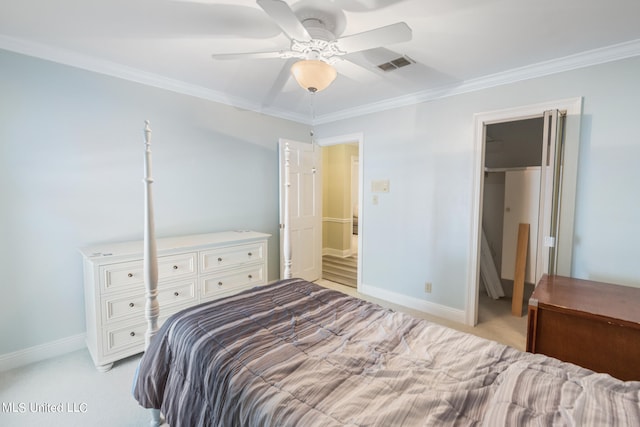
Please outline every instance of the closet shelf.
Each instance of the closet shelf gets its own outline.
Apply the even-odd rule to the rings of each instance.
[[[484,171],[490,173],[497,173],[511,171],[532,170],[539,170],[541,166],[523,166],[521,167],[486,167],[485,166]]]

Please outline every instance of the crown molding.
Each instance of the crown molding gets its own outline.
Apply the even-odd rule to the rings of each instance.
[[[428,90],[418,92],[357,107],[319,116],[313,121],[314,125],[328,123],[391,109],[452,96],[531,79],[633,57],[640,56],[640,38],[631,41],[579,53],[510,70]]]
[[[331,113],[317,116],[312,119],[301,114],[255,104],[244,99],[188,83],[70,51],[11,37],[0,35],[0,49],[11,51],[131,81],[223,104],[309,125],[323,124],[419,103],[476,91],[507,84],[586,67],[633,57],[640,56],[640,39],[630,41],[535,64],[423,91],[413,93]]]
[[[88,56],[64,49],[57,48],[21,39],[0,35],[0,48],[5,50],[78,68],[118,78],[207,100],[292,121],[311,124],[309,118],[290,112],[262,106],[248,101],[242,98],[230,96],[227,94],[184,82],[116,63]]]

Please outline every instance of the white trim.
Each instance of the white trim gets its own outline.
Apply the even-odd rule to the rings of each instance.
[[[353,220],[350,218],[343,218],[327,217],[323,217],[322,219],[323,223],[325,222],[338,223],[342,224],[349,223]]]
[[[11,51],[48,60],[99,73],[224,104],[310,125],[323,124],[363,115],[475,91],[506,84],[633,57],[640,55],[640,39],[634,40],[570,55],[566,57],[550,60],[440,87],[417,92],[319,116],[312,120],[305,114],[299,114],[270,107],[264,107],[253,102],[199,86],[190,84],[151,73],[70,51],[16,38],[0,35],[0,48]]]
[[[338,136],[321,138],[315,141],[317,145],[322,146],[328,146],[335,145],[352,143],[356,143],[360,144],[364,139],[364,135],[361,131],[356,133],[348,134]]]
[[[14,352],[0,355],[0,372],[24,366],[33,363],[70,353],[81,349],[86,348],[85,339],[87,335],[83,333],[42,344]]]
[[[323,124],[377,112],[467,93],[516,82],[545,76],[558,73],[634,57],[640,55],[640,39],[578,53],[565,57],[542,62],[456,83],[450,85],[422,91],[376,102],[319,116],[314,120],[313,124]]]
[[[322,256],[327,255],[343,258],[351,257],[352,253],[353,252],[349,249],[341,250],[333,248],[323,248],[322,252]]]
[[[479,259],[481,237],[480,212],[484,175],[484,127],[489,124],[542,116],[544,111],[553,109],[566,110],[568,119],[565,128],[565,148],[563,172],[562,193],[563,213],[560,220],[560,230],[572,230],[567,234],[560,237],[564,240],[558,245],[563,248],[562,259],[558,258],[558,264],[570,268],[573,244],[573,226],[575,206],[575,190],[577,175],[577,158],[578,154],[580,117],[582,113],[582,97],[577,97],[481,113],[475,113],[474,118],[474,134],[472,190],[472,209],[470,241],[468,259],[468,276],[465,316],[465,324],[473,326],[477,325],[478,309]],[[567,274],[565,269],[561,269],[562,274]],[[572,192],[564,190],[573,188]]]
[[[397,304],[452,321],[460,323],[465,323],[465,311],[456,309],[413,297],[382,289],[371,285],[361,284],[358,290],[361,293],[389,302]]]
[[[109,61],[96,58],[64,49],[49,46],[16,38],[0,35],[0,48],[29,56],[35,57],[86,70],[178,93],[192,96],[210,101],[265,114],[310,125],[310,118],[306,116],[276,109],[271,107],[267,108],[242,98],[236,97],[200,86],[184,82]]]

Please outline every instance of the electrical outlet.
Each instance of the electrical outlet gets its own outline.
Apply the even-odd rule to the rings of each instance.
[[[431,293],[432,291],[432,283],[430,282],[425,282],[425,289],[424,287],[425,293]]]

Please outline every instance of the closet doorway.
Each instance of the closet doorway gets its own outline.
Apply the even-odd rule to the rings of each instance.
[[[484,287],[481,277],[481,250],[483,233],[482,228],[484,217],[483,213],[485,178],[489,174],[485,169],[486,160],[487,150],[499,151],[500,139],[495,135],[489,135],[489,141],[498,142],[494,147],[487,147],[487,130],[491,125],[522,121],[544,117],[540,180],[540,206],[544,214],[539,215],[538,229],[537,242],[543,242],[537,246],[535,275],[540,278],[545,273],[571,276],[574,233],[575,203],[582,109],[582,98],[577,97],[475,114],[473,204],[471,245],[473,249],[469,261],[469,275],[467,301],[465,312],[465,322],[469,325],[477,325],[479,318],[479,296]],[[556,137],[551,137],[555,131]],[[506,143],[502,138],[502,145]]]
[[[554,246],[557,228],[562,174],[562,151],[564,136],[564,115],[557,110],[550,110],[537,117],[486,124],[484,140],[484,181],[481,213],[482,245],[480,251],[480,280],[484,286],[478,288],[479,322],[491,322],[498,318],[510,319],[514,330],[525,340],[527,304],[530,296],[543,274],[554,274],[556,261]],[[524,283],[517,281],[517,270],[524,274]]]
[[[356,288],[358,284],[358,280],[360,220],[360,145],[358,141],[332,144],[322,146],[322,261],[322,278]]]
[[[541,170],[543,151],[544,129],[544,117],[539,117],[496,123],[485,126],[485,141],[484,184],[482,200],[482,237],[480,275],[481,285],[478,289],[479,323],[511,310],[519,226],[520,223],[528,224],[529,230],[525,268],[525,285],[521,301],[526,304],[535,286],[538,251],[538,226],[540,222]],[[495,273],[487,271],[495,267]],[[526,313],[526,307],[522,307],[522,312]],[[500,302],[494,301],[500,298]]]

